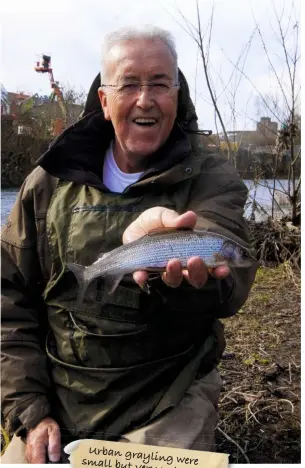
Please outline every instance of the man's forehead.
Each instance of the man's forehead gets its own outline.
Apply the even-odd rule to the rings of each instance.
[[[170,51],[166,44],[159,40],[135,40],[131,41],[125,41],[114,45],[110,50],[107,56],[107,75],[114,75],[118,78],[119,77],[135,78],[142,74],[149,75],[152,77],[161,76],[172,78],[173,72],[175,73],[174,60]]]

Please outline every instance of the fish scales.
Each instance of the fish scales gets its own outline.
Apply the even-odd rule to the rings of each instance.
[[[153,238],[149,238],[143,243],[135,245],[128,250],[117,252],[110,256],[109,261],[105,264],[104,268],[108,270],[114,270],[118,268],[131,270],[135,269],[148,267],[153,268],[161,268],[165,267],[169,260],[173,258],[178,258],[185,267],[188,258],[195,256],[199,256],[207,263],[213,263],[215,252],[219,252],[224,243],[223,239],[217,239],[210,237],[205,237],[205,242],[199,237],[180,236],[176,238],[168,237],[166,239],[164,235],[157,239]]]
[[[83,298],[84,292],[91,281],[98,277],[105,278],[106,286],[111,294],[115,290],[124,275],[139,270],[146,270],[151,271],[165,269],[169,260],[176,258],[180,260],[181,264],[185,268],[190,257],[199,256],[208,267],[214,267],[227,262],[229,266],[241,267],[248,266],[255,260],[247,249],[226,237],[215,233],[205,231],[181,230],[172,232],[157,234],[149,234],[135,241],[117,248],[100,256],[92,265],[86,267],[75,264],[67,264],[68,268],[74,273],[80,286],[79,301]]]

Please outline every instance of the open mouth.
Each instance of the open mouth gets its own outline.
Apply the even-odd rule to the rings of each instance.
[[[157,119],[151,118],[137,118],[132,121],[139,126],[146,127],[150,127],[154,126],[157,122]]]

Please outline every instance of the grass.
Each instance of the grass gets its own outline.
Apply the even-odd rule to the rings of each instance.
[[[287,262],[276,268],[260,268],[247,302],[237,315],[223,321],[226,329],[227,349],[219,368],[224,384],[219,406],[220,414],[220,421],[217,432],[218,451],[230,454],[230,463],[300,463],[300,278],[291,268]]]

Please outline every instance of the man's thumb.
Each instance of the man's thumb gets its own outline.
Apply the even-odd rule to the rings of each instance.
[[[49,429],[48,433],[49,437],[48,446],[48,457],[51,462],[57,462],[60,460],[61,456],[61,436],[59,427],[57,424],[53,424]]]
[[[135,240],[145,235],[149,232],[155,229],[161,229],[165,227],[175,227],[175,222],[179,215],[174,211],[164,207],[157,206],[149,209],[140,214],[138,218],[129,225],[123,234],[123,243],[125,244]]]

